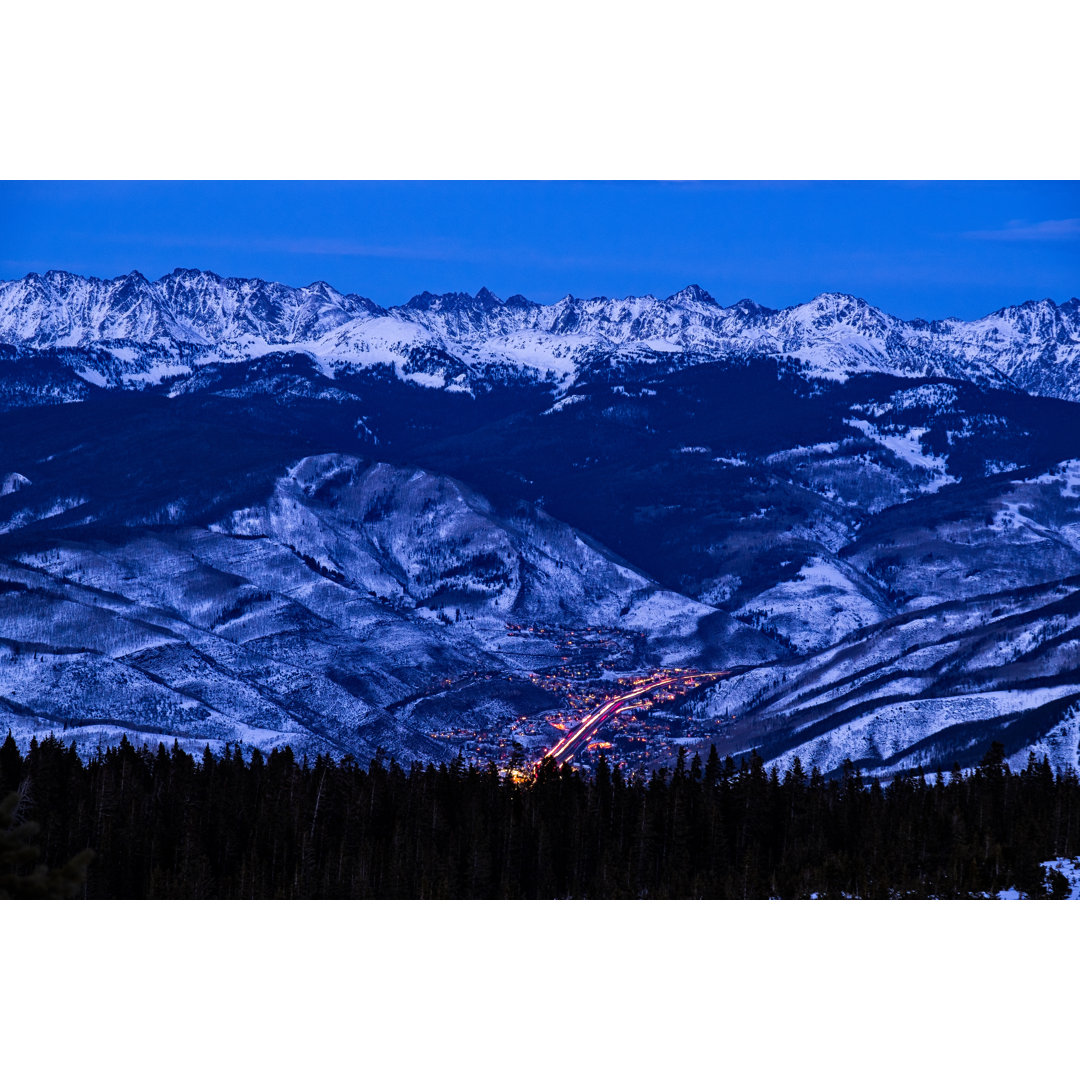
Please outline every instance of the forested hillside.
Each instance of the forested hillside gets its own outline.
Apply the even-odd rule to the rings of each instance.
[[[836,780],[805,772],[797,759],[783,776],[759,759],[680,758],[675,770],[626,776],[603,761],[592,779],[546,760],[533,776],[452,764],[400,767],[395,761],[296,760],[289,749],[244,757],[239,748],[197,761],[177,746],[152,751],[123,742],[86,761],[54,739],[34,744],[24,759],[10,735],[0,748],[0,799],[9,815],[0,825],[0,894],[17,895],[39,862],[58,868],[90,848],[93,853],[78,895],[88,898],[959,898],[991,896],[1012,887],[1031,897],[1067,896],[1068,881],[1039,863],[1075,852],[1080,841],[1080,783],[1072,769],[1055,774],[1044,759],[1013,772],[996,742],[971,772],[867,782],[850,763]],[[37,855],[27,850],[27,819],[39,824]],[[59,895],[69,875],[52,875]]]

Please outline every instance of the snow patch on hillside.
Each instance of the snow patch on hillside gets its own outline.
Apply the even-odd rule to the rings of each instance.
[[[75,371],[76,376],[93,385],[102,388],[108,387],[110,383],[107,377],[100,372],[90,368],[83,368]]]
[[[1053,469],[1027,481],[1018,481],[1013,484],[1022,484],[1027,483],[1039,485],[1061,484],[1061,497],[1071,499],[1080,499],[1080,459],[1067,459],[1057,464]]]
[[[936,492],[946,485],[958,482],[956,478],[948,474],[946,459],[925,452],[921,444],[922,437],[928,433],[926,428],[912,428],[899,432],[882,431],[876,426],[865,420],[847,417],[844,422],[885,448],[910,467],[928,474],[929,478],[920,485],[920,490],[929,493]]]
[[[1080,858],[1074,857],[1062,857],[1042,862],[1040,865],[1046,873],[1056,871],[1065,877],[1069,886],[1069,894],[1061,898],[1068,900],[1080,900]],[[996,898],[1000,900],[1018,900],[1027,898],[1014,887],[999,892]]]
[[[815,765],[824,772],[838,769],[844,760],[889,759],[929,736],[955,726],[969,724],[1031,709],[1080,692],[1080,684],[1025,690],[1006,690],[903,701],[872,709],[822,736],[814,738],[772,759],[782,771],[790,766],[797,755],[806,766]]]
[[[783,635],[798,652],[806,652],[830,645],[854,631],[878,622],[889,614],[889,610],[869,596],[853,574],[847,572],[834,562],[820,557],[812,557],[802,567],[793,579],[782,582],[756,596],[737,611],[738,616],[756,626],[768,626]]]
[[[550,415],[576,404],[583,403],[589,399],[581,395],[569,395],[558,400],[548,409],[542,415]]]
[[[20,473],[16,472],[11,472],[0,478],[0,497],[8,495],[18,491],[32,483],[29,479]]]

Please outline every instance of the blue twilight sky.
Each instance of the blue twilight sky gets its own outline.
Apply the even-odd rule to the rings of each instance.
[[[854,293],[900,317],[976,317],[1007,304],[1045,296],[1060,302],[1080,293],[1080,182],[416,182],[0,182],[0,280],[58,268],[107,278],[136,269],[154,279],[180,265],[301,285],[320,280],[391,306],[421,291],[469,291],[486,286],[503,298],[518,292],[547,303],[569,293],[578,296],[666,295],[697,282],[724,304],[746,297],[775,308],[798,303],[826,290]]]

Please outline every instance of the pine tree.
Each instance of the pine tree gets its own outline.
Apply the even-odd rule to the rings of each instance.
[[[20,781],[23,762],[16,743],[9,728],[6,738],[0,748],[0,796],[16,789]]]
[[[1048,871],[1047,880],[1047,890],[1050,898],[1056,900],[1068,899],[1071,894],[1071,888],[1069,880],[1058,868],[1052,868]]]
[[[705,768],[704,777],[705,786],[710,789],[714,788],[719,781],[721,776],[721,767],[719,757],[715,744],[711,744]]]

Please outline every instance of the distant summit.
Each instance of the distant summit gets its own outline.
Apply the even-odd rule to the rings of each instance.
[[[698,303],[718,307],[717,301],[706,291],[697,284],[691,284],[678,292],[668,297],[666,302],[676,304]]]

